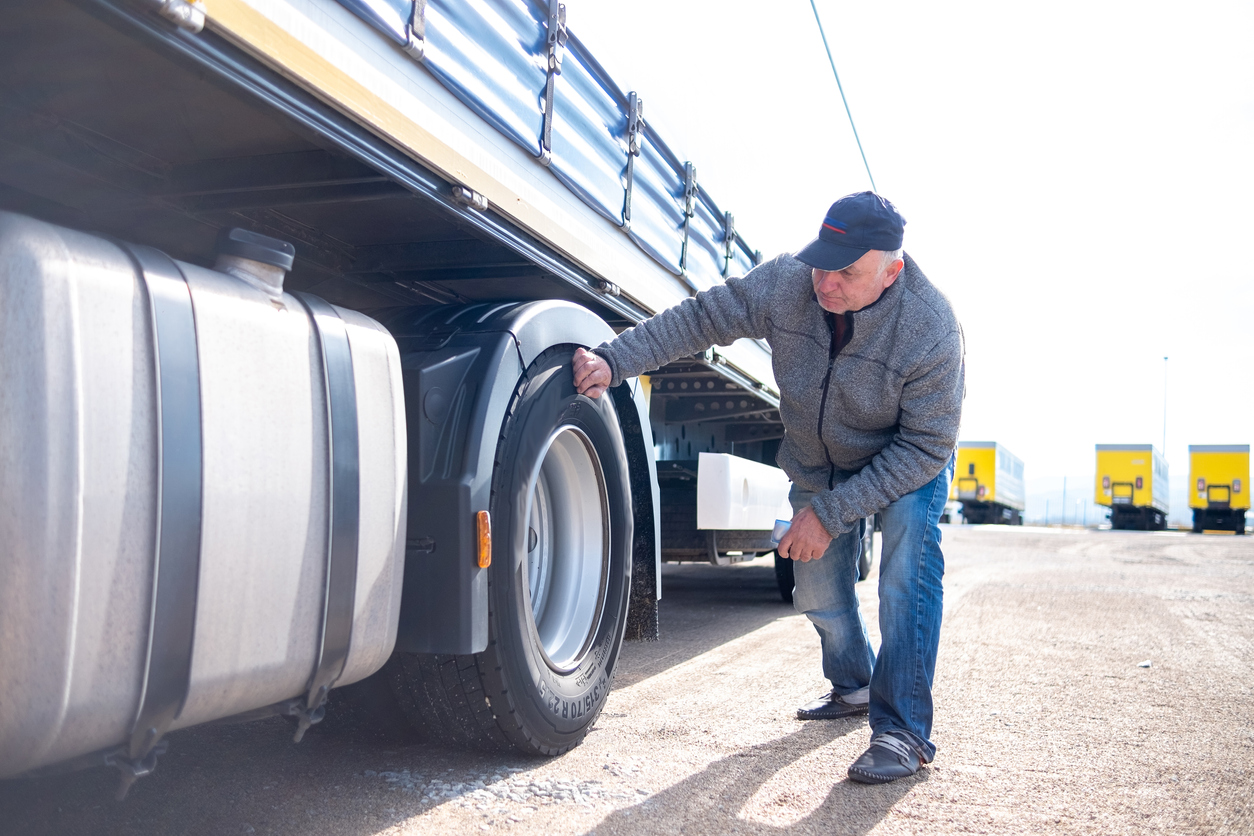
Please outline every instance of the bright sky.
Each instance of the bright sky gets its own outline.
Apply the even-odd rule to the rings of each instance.
[[[1254,268],[1243,250],[1254,221],[1254,4],[1246,2],[951,2],[817,0],[829,41],[877,186],[907,217],[906,248],[955,305],[968,339],[968,387],[962,438],[1001,441],[1026,462],[1031,515],[1068,480],[1069,503],[1091,495],[1095,443],[1163,443],[1164,369],[1167,365],[1167,452],[1172,474],[1172,518],[1183,520],[1188,444],[1254,443]],[[568,23],[624,89],[639,91],[649,119],[681,158],[691,159],[717,204],[736,215],[738,230],[768,257],[808,242],[834,198],[870,187],[807,0],[631,0],[568,0]]]

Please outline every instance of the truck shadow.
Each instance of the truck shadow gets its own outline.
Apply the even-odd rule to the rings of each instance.
[[[621,688],[638,683],[780,619],[795,615],[795,610],[780,598],[772,564],[768,560],[722,567],[699,564],[664,565],[662,572],[663,595],[659,603],[660,639],[657,643],[624,643],[614,687]]]
[[[929,779],[926,768],[914,776],[885,785],[867,786],[844,779],[834,784],[821,804],[794,821],[776,811],[775,799],[755,798],[773,776],[810,753],[847,734],[865,734],[865,723],[835,721],[807,724],[797,732],[737,752],[633,806],[614,811],[585,836],[652,834],[659,832],[659,822],[665,822],[667,832],[762,834],[817,833],[857,836],[871,831],[913,787]],[[787,806],[791,793],[784,791],[783,806]]]

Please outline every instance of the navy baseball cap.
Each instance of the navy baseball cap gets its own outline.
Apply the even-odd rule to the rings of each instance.
[[[905,220],[890,201],[869,190],[841,197],[829,209],[817,237],[795,254],[795,258],[810,266],[827,272],[845,269],[871,250],[892,251],[902,248]]]

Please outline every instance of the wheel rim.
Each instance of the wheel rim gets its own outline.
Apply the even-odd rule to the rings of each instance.
[[[526,513],[527,529],[525,540],[529,613],[547,663],[556,671],[572,670],[582,661],[598,629],[604,605],[609,558],[609,517],[604,475],[589,438],[579,429],[568,425],[557,428],[545,444],[539,461],[528,482]]]

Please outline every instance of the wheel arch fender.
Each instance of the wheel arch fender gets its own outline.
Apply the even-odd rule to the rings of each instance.
[[[625,639],[637,641],[654,641],[659,638],[658,605],[661,595],[660,495],[649,415],[649,403],[637,378],[610,390],[623,431],[631,478],[633,509],[635,523],[633,549],[631,593]]]
[[[407,652],[453,654],[482,653],[488,642],[487,570],[478,567],[475,513],[489,508],[495,458],[500,432],[520,377],[539,355],[555,345],[570,344],[592,347],[615,336],[608,324],[590,310],[567,301],[550,300],[524,303],[491,303],[406,309],[383,318],[400,346],[409,438],[409,502],[404,581],[396,648]],[[634,380],[611,391],[628,452],[636,525],[633,547],[633,582],[627,634],[635,638],[656,638],[657,580],[660,560],[658,494],[647,401]],[[649,583],[652,595],[638,595],[637,573]]]

